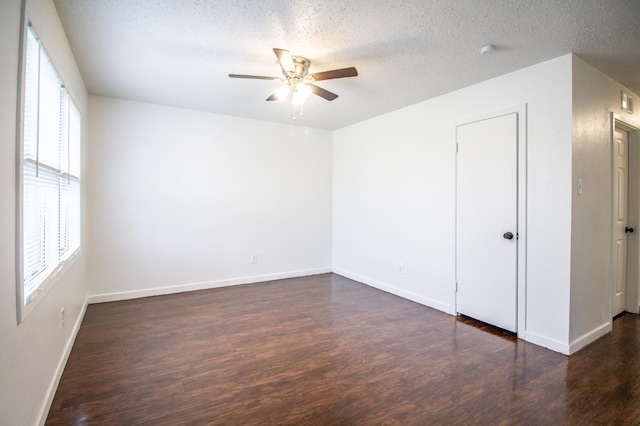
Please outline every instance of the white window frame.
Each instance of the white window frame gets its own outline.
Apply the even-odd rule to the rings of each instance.
[[[29,23],[23,27],[20,47],[19,90],[17,116],[16,180],[17,184],[16,221],[16,283],[17,323],[21,323],[68,270],[77,257],[81,247],[81,174],[80,170],[82,119],[80,111],[63,82],[34,28]],[[49,262],[47,268],[32,268],[30,274],[25,271],[27,248],[25,244],[26,224],[24,203],[28,196],[25,192],[25,179],[37,179],[43,176],[49,176],[56,194],[54,203],[55,243],[50,245],[48,251],[42,248],[48,244],[40,238],[36,238],[39,243],[35,251],[37,259],[47,258]],[[29,116],[26,112],[27,98],[27,58],[29,45],[34,46],[37,41],[38,87],[48,78],[59,90],[57,116],[57,135],[52,137],[57,140],[58,159],[56,165],[48,165],[39,155],[47,155],[37,147],[35,151],[25,148],[28,139],[39,144],[44,136],[40,135],[43,124],[40,114],[42,101],[39,87],[37,96],[35,126],[29,126],[26,122]],[[70,201],[75,204],[71,209],[73,217],[69,220],[77,223],[77,227],[68,227],[69,215],[62,213],[68,211],[68,205],[61,200],[66,196],[71,196]],[[37,136],[25,137],[27,127],[34,131],[35,127]],[[41,223],[48,215],[43,215],[41,210],[37,215],[36,223]],[[32,198],[42,202],[42,192],[36,192]],[[73,141],[77,149],[73,156],[69,147]],[[25,280],[25,275],[29,275],[33,278]],[[26,155],[26,151],[37,154]],[[49,257],[45,252],[54,254]],[[43,188],[37,185],[33,188]]]

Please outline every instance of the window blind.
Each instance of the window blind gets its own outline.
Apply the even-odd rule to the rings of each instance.
[[[80,113],[64,86],[33,28],[29,26],[27,33],[25,71],[25,90],[23,123],[22,202],[22,236],[24,305],[28,305],[49,280],[80,247],[80,156],[81,124]]]

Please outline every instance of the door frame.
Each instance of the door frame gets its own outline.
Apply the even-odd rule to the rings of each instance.
[[[610,151],[611,187],[614,191],[614,153],[615,131],[617,127],[629,133],[628,143],[629,157],[628,172],[628,220],[631,226],[636,228],[640,234],[640,123],[635,122],[631,117],[622,115],[612,112],[610,122]],[[625,306],[625,311],[636,313],[640,312],[640,238],[628,238],[626,295]],[[612,318],[613,308],[613,288],[615,284],[613,278],[613,251],[614,247],[613,240],[613,223],[614,209],[612,192],[610,212],[610,255],[611,263],[610,267],[609,306],[609,317]]]
[[[518,181],[517,188],[517,238],[516,242],[517,258],[516,268],[517,272],[516,295],[517,300],[516,307],[516,321],[517,337],[524,339],[526,328],[526,278],[527,226],[526,222],[527,202],[527,104],[524,103],[455,121],[455,140],[457,153],[457,130],[459,126],[516,113],[517,122],[517,177]],[[455,278],[457,283],[458,260],[457,256],[458,252],[457,243],[458,230],[456,222],[455,239]],[[456,176],[456,203],[455,210],[457,215],[457,185],[458,163],[456,154],[455,172]],[[458,312],[457,307],[457,286],[456,284],[455,305],[454,312]]]

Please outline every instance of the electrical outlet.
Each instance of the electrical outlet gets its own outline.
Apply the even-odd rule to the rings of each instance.
[[[65,309],[63,306],[60,311],[60,326],[62,329],[65,325]]]
[[[398,266],[398,272],[400,275],[404,275],[405,271],[405,267],[404,263],[399,263]]]
[[[250,263],[253,264],[257,264],[258,262],[258,253],[253,253],[251,254]]]

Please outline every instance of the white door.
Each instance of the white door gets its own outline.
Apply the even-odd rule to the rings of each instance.
[[[616,127],[613,151],[614,187],[613,201],[614,211],[613,237],[614,241],[613,250],[613,271],[612,316],[622,313],[625,309],[626,297],[627,267],[627,231],[631,231],[628,226],[628,132],[617,128]]]
[[[457,156],[456,255],[456,275],[457,287],[456,306],[457,312],[515,333],[517,326],[517,174],[517,149],[518,145],[517,112],[501,116],[457,126],[458,151]]]

